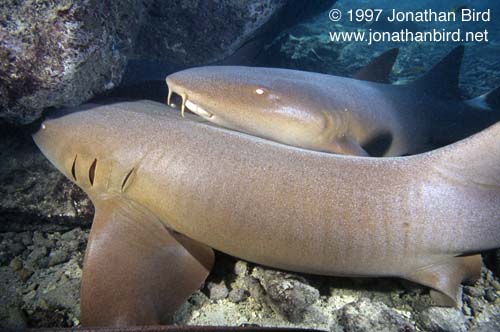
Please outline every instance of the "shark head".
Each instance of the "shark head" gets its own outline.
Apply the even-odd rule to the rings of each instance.
[[[67,121],[67,117],[59,117],[57,118],[47,119],[43,121],[36,132],[32,135],[34,142],[51,163],[61,172],[67,177],[74,180],[76,177],[74,167],[72,167],[75,157],[77,160],[78,148],[78,144],[75,143],[81,140],[77,137],[81,131],[76,128],[70,129],[67,127],[76,125],[70,121]]]
[[[125,138],[120,136],[112,127],[106,125],[106,116],[95,112],[88,115],[85,109],[97,106],[91,105],[84,108],[77,109],[71,112],[65,112],[64,115],[48,119],[42,122],[39,128],[32,136],[36,144],[49,161],[64,175],[79,186],[92,198],[102,198],[124,191],[134,175],[134,169],[128,160],[118,162],[111,157],[115,154],[127,155],[119,142],[123,142]]]
[[[182,112],[186,109],[209,121],[221,126],[288,144],[307,148],[319,140],[323,140],[334,132],[343,132],[337,127],[343,123],[326,111],[332,105],[325,98],[325,94],[320,92],[314,82],[304,79],[300,80],[300,72],[286,70],[266,68],[256,68],[237,66],[209,66],[188,69],[169,75],[166,79],[169,90],[169,104],[173,94],[179,95],[182,99]]]

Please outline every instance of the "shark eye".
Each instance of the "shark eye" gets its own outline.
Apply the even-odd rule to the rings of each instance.
[[[264,93],[265,91],[261,88],[258,88],[254,91],[259,95],[265,94]]]

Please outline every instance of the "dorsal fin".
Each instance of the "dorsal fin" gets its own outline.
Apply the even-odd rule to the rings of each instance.
[[[385,52],[375,58],[365,66],[356,72],[353,76],[353,78],[361,80],[376,82],[381,83],[389,83],[389,76],[391,72],[396,59],[399,52],[399,48],[393,48]]]
[[[426,74],[410,84],[415,88],[442,98],[451,99],[460,99],[459,78],[460,69],[464,52],[464,46],[460,45],[455,48]]]

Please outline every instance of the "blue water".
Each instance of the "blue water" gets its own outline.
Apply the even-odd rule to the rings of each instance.
[[[404,83],[422,75],[456,46],[465,45],[466,49],[463,61],[460,82],[464,97],[469,97],[484,93],[500,85],[500,2],[492,0],[474,1],[432,1],[428,0],[416,1],[398,1],[338,0],[333,7],[342,13],[342,19],[337,22],[331,22],[327,11],[284,32],[281,37],[285,42],[277,43],[275,53],[271,53],[263,63],[265,65],[328,73],[336,75],[349,76],[376,55],[396,46],[401,50],[394,68],[392,78],[393,82]],[[424,32],[433,30],[454,32],[460,30],[461,41],[429,41],[425,42],[409,41],[405,42],[383,41],[369,43],[350,41],[331,41],[329,33],[376,33],[381,34],[385,32],[395,33],[406,28],[413,33]],[[455,10],[457,20],[453,22],[388,22],[384,20],[391,14],[392,10],[401,11],[418,12],[427,9],[448,12]],[[348,11],[378,10],[383,10],[378,22],[350,20]],[[461,22],[461,8],[472,11],[483,12],[490,10],[490,21]],[[483,35],[482,41],[464,41],[465,33]]]

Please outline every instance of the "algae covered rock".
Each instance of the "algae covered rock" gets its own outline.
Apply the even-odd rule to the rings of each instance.
[[[5,0],[0,7],[0,114],[1,120],[20,124],[28,123],[39,117],[44,108],[65,105],[78,105],[100,92],[111,88],[119,83],[126,61],[126,53],[131,46],[138,30],[144,8],[143,1],[133,0],[113,0],[109,1],[89,0],[38,1],[33,0],[23,1]]]

